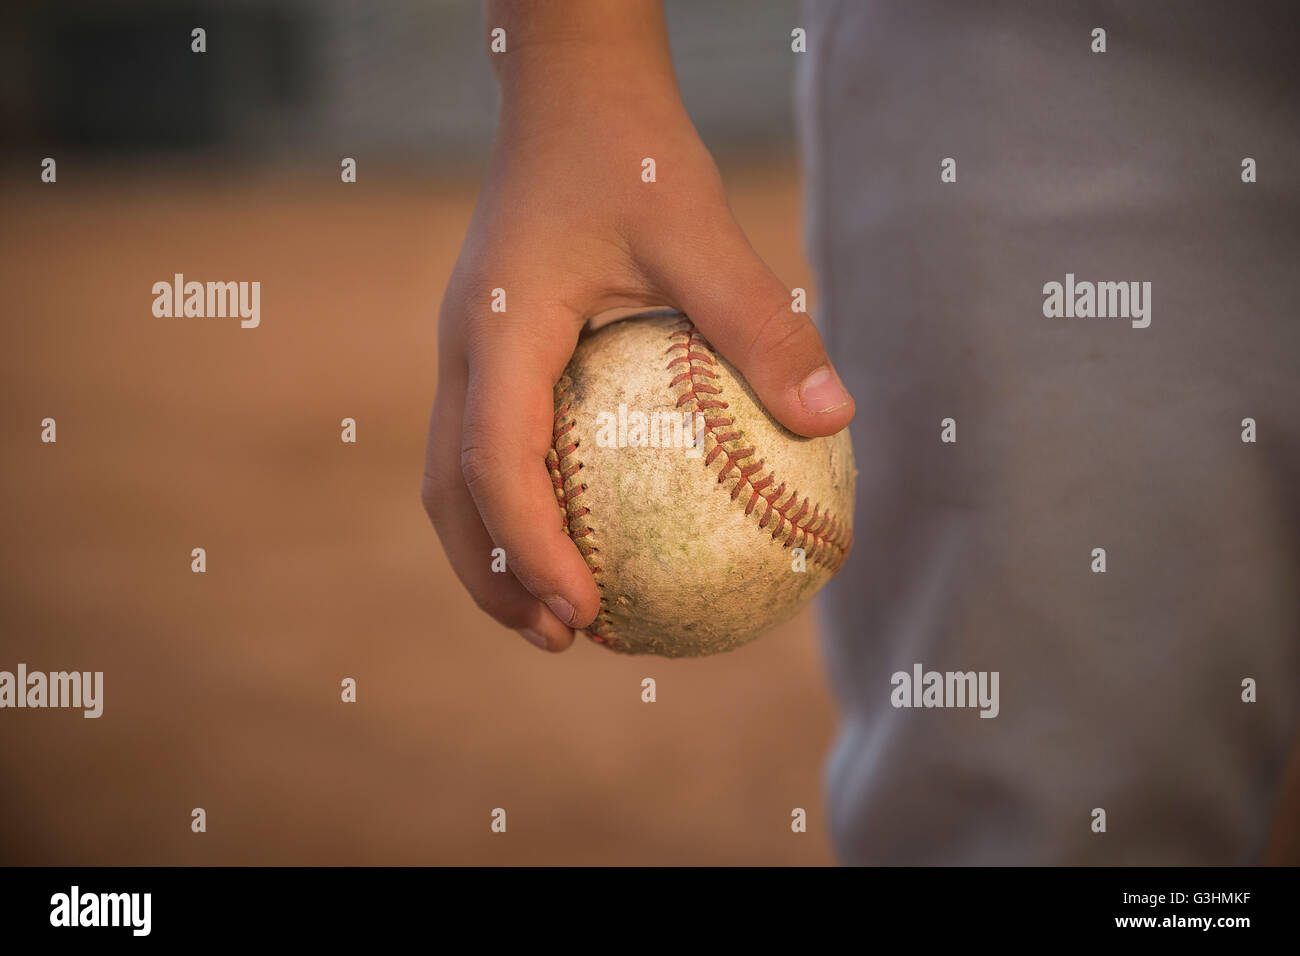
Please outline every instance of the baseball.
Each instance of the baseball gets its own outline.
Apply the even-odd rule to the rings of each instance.
[[[685,315],[660,313],[618,321],[582,338],[556,388],[553,439],[547,459],[564,528],[584,557],[601,593],[600,613],[587,632],[593,640],[615,651],[673,657],[703,656],[737,648],[789,618],[840,569],[851,547],[855,468],[848,430],[826,438],[805,438],[791,433],[770,416],[739,372],[716,353]]]

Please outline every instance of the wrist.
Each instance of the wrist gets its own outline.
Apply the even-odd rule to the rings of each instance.
[[[614,110],[647,110],[658,115],[672,109],[682,111],[660,0],[566,0],[562,3],[494,2],[487,3],[487,28],[489,32],[498,27],[505,30],[505,51],[488,54],[502,95],[502,122],[513,114],[548,119]]]

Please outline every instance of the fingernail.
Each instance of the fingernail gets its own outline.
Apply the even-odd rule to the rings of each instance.
[[[545,602],[553,614],[563,623],[567,625],[571,624],[574,618],[575,612],[573,606],[561,596],[555,595],[545,599]]]
[[[831,411],[848,404],[850,397],[838,377],[828,364],[815,370],[804,380],[799,390],[799,397],[805,408],[814,413],[823,413]]]
[[[546,637],[537,631],[530,629],[523,629],[519,631],[521,636],[535,646],[544,650],[548,649],[548,643]]]

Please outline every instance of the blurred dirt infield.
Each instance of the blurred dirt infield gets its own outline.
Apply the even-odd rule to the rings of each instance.
[[[371,173],[350,187],[300,173],[246,182],[238,170],[79,187],[75,165],[60,160],[58,185],[7,191],[0,237],[3,284],[3,546],[0,550],[0,670],[103,670],[104,716],[94,721],[68,710],[0,711],[0,864],[819,864],[832,862],[823,825],[821,768],[834,723],[809,613],[746,649],[710,660],[680,662],[621,658],[583,641],[558,658],[539,653],[480,613],[455,579],[418,501],[426,423],[435,383],[436,306],[471,211],[475,183],[435,184]],[[724,172],[737,215],[758,251],[788,284],[806,286],[796,172],[785,167]],[[155,319],[150,286],[178,271],[197,281],[261,281],[261,328],[241,330],[237,319]],[[358,445],[338,441],[341,418],[358,420]],[[809,834],[790,832],[791,808],[808,809]],[[358,679],[358,704],[339,702],[342,678]],[[208,549],[208,574],[190,572],[192,548]],[[658,703],[640,702],[642,677],[658,679]],[[58,444],[40,443],[40,421],[57,419]],[[489,832],[494,807],[507,809],[508,833]],[[190,832],[192,808],[208,811],[208,833]]]

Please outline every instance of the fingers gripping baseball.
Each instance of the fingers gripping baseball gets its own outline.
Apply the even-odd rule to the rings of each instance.
[[[456,575],[481,609],[503,624],[518,631],[532,643],[549,651],[562,651],[571,645],[574,633],[525,588],[515,576],[511,565],[489,536],[463,477],[461,453],[467,372],[462,362],[443,359],[437,398],[430,419],[425,465],[420,496]]]
[[[658,266],[659,278],[671,291],[672,296],[713,345],[744,374],[767,409],[790,430],[809,437],[830,436],[845,427],[854,415],[854,403],[831,364],[819,334],[807,313],[794,311],[792,292],[781,283],[756,254],[732,219],[708,236],[709,257],[675,256]]]
[[[588,567],[565,532],[545,458],[551,446],[554,401],[552,388],[571,352],[576,335],[576,324],[571,336],[554,335],[548,343],[533,335],[497,340],[494,348],[477,353],[469,370],[459,461],[463,481],[491,540],[504,551],[511,571],[525,588],[547,606],[561,624],[583,629],[596,617],[600,596]]]
[[[451,474],[424,474],[422,482],[422,498],[457,576],[480,609],[506,626],[516,630],[537,646],[550,651],[566,650],[573,642],[573,632],[558,621],[545,605],[530,594],[509,570],[504,559],[498,562],[495,547],[477,516],[473,503],[456,467],[454,452],[448,460],[452,463]]]

